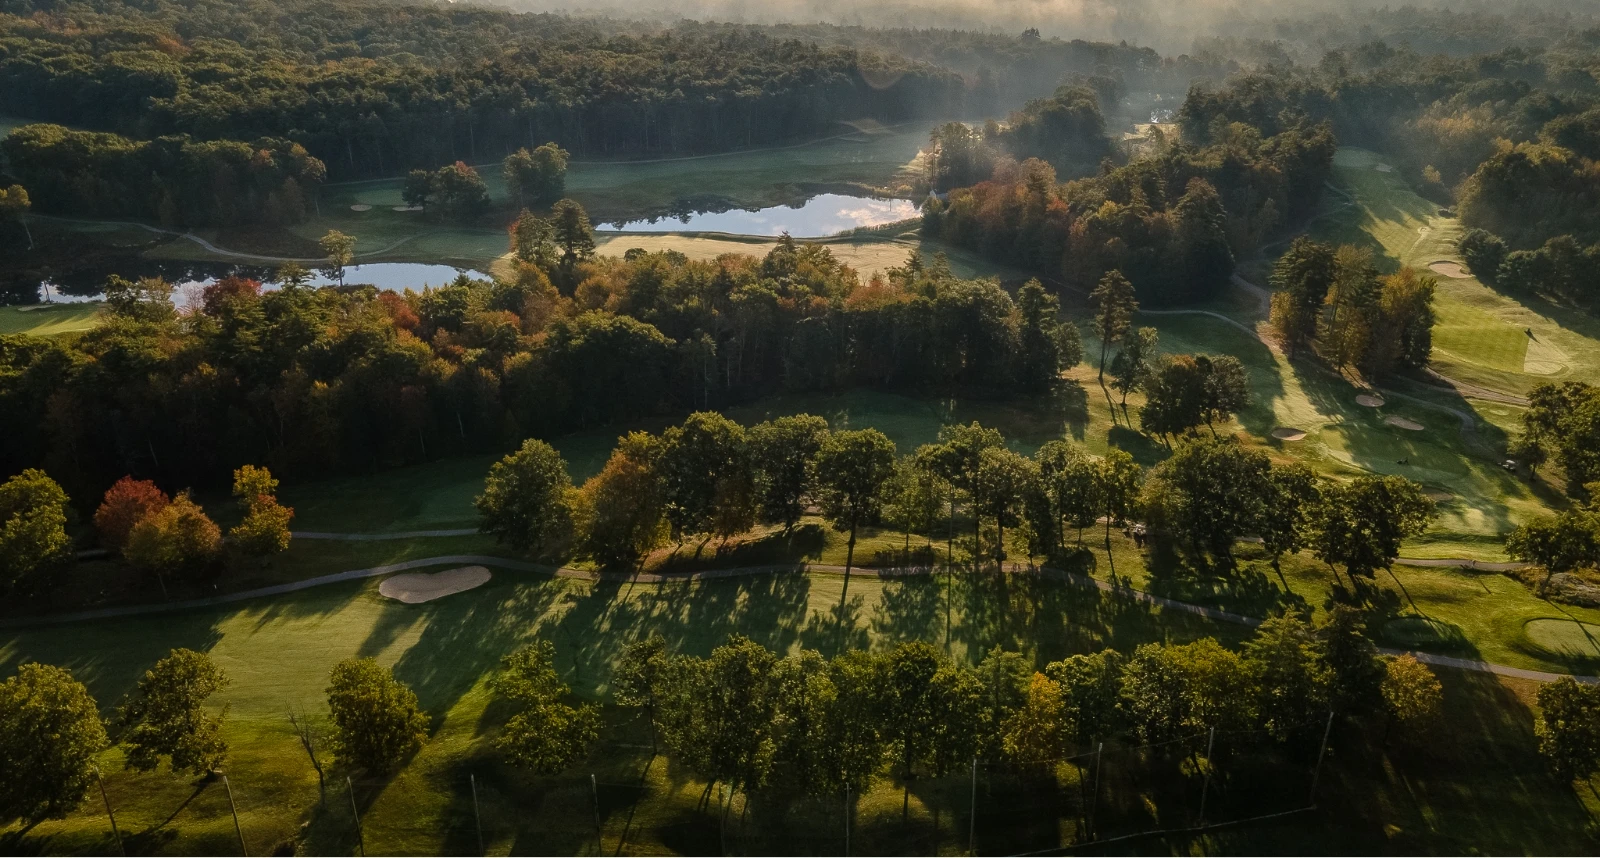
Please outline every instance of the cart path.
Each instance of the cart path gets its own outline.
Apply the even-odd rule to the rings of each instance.
[[[837,565],[807,564],[756,566],[671,574],[641,573],[627,575],[536,564],[500,557],[477,555],[446,555],[348,571],[295,582],[218,596],[160,604],[116,607],[37,618],[16,619],[0,622],[0,629],[20,629],[163,613],[204,608],[293,593],[329,585],[384,576],[393,573],[439,565],[481,565],[522,572],[546,574],[558,578],[595,582],[642,583],[690,582],[773,574],[844,574],[845,568]],[[1262,624],[1259,618],[1161,597],[1117,582],[1046,567],[1032,568],[1014,563],[1007,565],[1010,571],[1029,571],[1075,585],[1090,587],[1152,607],[1196,615],[1207,619],[1252,627]],[[1379,648],[1384,655],[1409,654],[1426,664],[1549,683],[1572,674],[1546,672],[1410,650]],[[853,569],[852,574],[887,579],[937,574],[939,570],[929,567]],[[1600,682],[1600,676],[1574,676],[1587,684]]]

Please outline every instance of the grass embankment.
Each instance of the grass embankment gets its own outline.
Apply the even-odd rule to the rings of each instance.
[[[0,307],[0,334],[26,334],[38,336],[46,336],[83,331],[95,327],[100,304],[92,303],[48,304],[21,306]]]

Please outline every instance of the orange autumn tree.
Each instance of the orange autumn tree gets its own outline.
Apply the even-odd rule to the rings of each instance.
[[[137,480],[130,476],[124,476],[108,489],[93,518],[94,524],[101,541],[108,549],[120,552],[126,546],[130,532],[139,521],[164,509],[170,502],[170,498],[153,481]]]

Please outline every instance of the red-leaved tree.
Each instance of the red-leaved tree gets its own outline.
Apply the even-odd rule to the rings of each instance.
[[[170,502],[170,498],[151,481],[134,479],[130,476],[123,476],[107,491],[101,504],[94,515],[94,523],[102,544],[112,550],[121,551],[126,544],[130,531],[142,519],[165,508]]]

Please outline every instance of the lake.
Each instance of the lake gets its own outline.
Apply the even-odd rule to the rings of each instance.
[[[276,267],[198,263],[142,263],[102,273],[81,273],[66,282],[40,284],[40,299],[55,303],[70,303],[101,300],[104,281],[112,272],[131,279],[144,276],[162,277],[175,285],[175,302],[183,303],[185,289],[203,287],[227,276],[235,275],[262,280],[266,290],[277,289],[276,285],[267,281],[275,275]],[[481,278],[486,276],[477,272],[438,264],[386,262],[351,266],[345,269],[345,283],[349,285],[373,285],[381,290],[394,291],[446,285],[462,273]],[[319,286],[332,285],[335,281],[313,271],[310,285]]]
[[[826,237],[857,228],[880,226],[917,217],[920,213],[917,204],[909,200],[856,197],[830,193],[816,196],[797,206],[775,206],[751,210],[706,211],[677,217],[630,221],[611,227],[614,231],[651,233],[670,232],[715,232],[742,235],[776,236],[786,232],[797,238]]]

